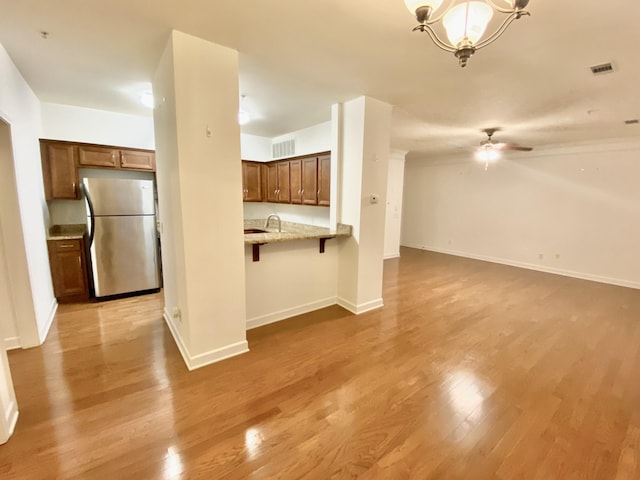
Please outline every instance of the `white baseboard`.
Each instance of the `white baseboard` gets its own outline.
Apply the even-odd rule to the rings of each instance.
[[[294,316],[299,315],[337,304],[337,297],[331,297],[325,299],[316,301],[306,304],[282,310],[250,319],[247,320],[246,325],[247,330],[253,329],[262,326],[280,321]]]
[[[384,255],[384,259],[386,260],[389,259],[398,258],[400,257],[400,253],[399,252],[396,252],[392,253],[388,253]]]
[[[190,371],[199,368],[246,353],[249,351],[248,342],[245,340],[213,350],[191,357],[190,364],[187,365]]]
[[[452,250],[411,244],[402,244],[406,247],[468,258],[495,263],[548,273],[571,277],[574,278],[619,286],[629,288],[640,289],[640,282],[636,282],[579,272],[557,268],[517,261],[488,256],[474,254]]]
[[[349,311],[357,315],[365,313],[369,311],[377,309],[383,307],[383,299],[381,298],[372,301],[357,305],[350,302],[343,298],[338,297],[337,304]]]
[[[4,413],[7,430],[5,431],[0,431],[0,444],[6,443],[12,435],[15,430],[19,414],[19,413],[16,401],[11,401],[7,407]],[[0,430],[4,430],[4,428],[0,429]]]
[[[44,343],[47,337],[54,320],[58,307],[58,301],[54,298],[51,305],[50,312],[49,316],[46,323],[38,328],[39,337],[40,345]]]
[[[247,340],[229,345],[207,352],[193,356],[189,352],[171,318],[166,308],[164,308],[163,317],[171,333],[185,363],[189,371],[193,370],[245,353],[249,351]]]
[[[12,350],[21,348],[20,339],[20,338],[16,336],[17,337],[9,337],[4,340],[6,350]]]

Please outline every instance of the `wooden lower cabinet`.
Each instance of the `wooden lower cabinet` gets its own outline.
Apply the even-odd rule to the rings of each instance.
[[[68,240],[47,240],[54,291],[55,296],[60,303],[79,301],[86,301],[89,297],[89,293],[87,273],[83,239],[72,239]]]

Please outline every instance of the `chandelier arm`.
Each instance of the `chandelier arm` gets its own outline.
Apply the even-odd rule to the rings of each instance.
[[[430,25],[425,25],[422,31],[426,32],[430,37],[433,42],[441,49],[450,53],[456,53],[456,48],[442,41],[431,27]]]
[[[495,10],[501,13],[508,14],[509,14],[519,11],[516,9],[505,9],[499,6],[492,0],[486,0]]]
[[[492,43],[499,38],[514,21],[524,15],[530,16],[530,13],[528,11],[519,10],[511,13],[504,21],[500,27],[491,35],[484,40],[475,45],[476,50],[480,49]]]
[[[441,14],[431,19],[427,20],[426,25],[431,25],[436,23],[440,21],[448,12],[453,5],[453,3],[457,0],[448,0],[448,2],[445,8],[443,9]]]

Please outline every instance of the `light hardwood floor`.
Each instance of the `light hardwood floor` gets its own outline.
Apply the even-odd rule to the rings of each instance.
[[[155,295],[86,306],[61,306],[49,338],[43,347],[9,354],[21,414],[15,435],[0,451],[0,479],[300,479],[599,479],[640,479],[640,291],[404,248],[402,258],[385,262],[384,308],[356,317],[336,306],[248,332],[251,353],[188,373],[161,317],[162,297]]]

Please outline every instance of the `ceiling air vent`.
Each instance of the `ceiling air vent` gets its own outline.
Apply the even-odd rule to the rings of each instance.
[[[629,119],[631,120],[626,120],[624,123],[627,125],[632,125],[639,124],[640,122],[640,120],[638,119]]]
[[[594,75],[600,75],[604,74],[611,73],[614,71],[611,63],[604,63],[606,64],[602,64],[589,67]]]
[[[286,140],[281,142],[272,144],[272,158],[278,158],[294,156],[295,154],[295,139]]]

